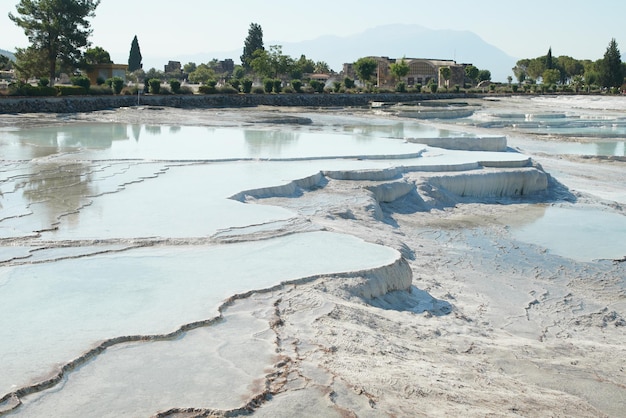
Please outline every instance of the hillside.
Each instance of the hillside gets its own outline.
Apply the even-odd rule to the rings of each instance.
[[[3,49],[0,49],[0,55],[3,55],[7,57],[13,61],[15,61],[15,56],[13,53]]]

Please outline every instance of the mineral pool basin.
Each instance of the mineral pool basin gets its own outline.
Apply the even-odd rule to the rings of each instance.
[[[620,259],[626,256],[626,215],[591,207],[572,205],[565,206],[547,206],[543,214],[531,223],[520,225],[511,225],[510,230],[513,237],[518,240],[545,248],[551,253],[579,261],[586,262],[602,259]]]
[[[406,156],[417,153],[422,149],[418,145],[407,143],[403,140],[404,136],[424,137],[453,135],[450,131],[443,131],[418,125],[411,127],[398,124],[390,126],[366,127],[352,126],[341,132],[321,130],[315,131],[310,128],[290,127],[282,129],[252,129],[187,126],[163,126],[91,123],[73,123],[68,125],[22,129],[5,129],[0,131],[0,151],[6,159],[29,159],[80,150],[82,157],[98,159],[136,158],[164,160],[190,159],[207,160],[254,159],[297,159],[343,157],[366,157],[397,155]]]
[[[18,387],[45,379],[55,368],[77,357],[100,341],[120,336],[166,334],[174,331],[181,325],[217,317],[219,305],[229,296],[257,289],[266,289],[284,282],[336,273],[358,272],[391,265],[399,259],[399,253],[393,249],[365,242],[352,236],[327,232],[309,232],[263,240],[221,245],[154,246],[20,266],[0,267],[0,318],[12,318],[0,328],[0,357],[3,363],[0,378],[0,397]]]
[[[602,156],[626,156],[626,141],[596,141],[584,143],[576,142],[554,142],[546,141],[535,145],[535,147],[543,152],[554,154],[577,155]]]
[[[491,121],[477,123],[479,126],[490,128],[506,126],[522,134],[527,133],[535,135],[537,140],[533,147],[534,151],[560,155],[620,156],[626,156],[626,120],[620,117],[599,117],[591,118],[583,116],[576,116],[562,113],[526,114],[518,113],[488,115]]]

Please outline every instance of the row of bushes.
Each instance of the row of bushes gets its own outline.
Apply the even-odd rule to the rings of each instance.
[[[406,93],[439,92],[470,93],[483,93],[487,90],[492,93],[555,93],[559,92],[568,93],[578,92],[571,86],[541,85],[500,85],[492,84],[486,89],[468,88],[461,89],[459,85],[442,89],[433,83],[429,83],[425,88],[420,84],[409,86],[402,82],[398,83],[393,90],[386,89],[369,86],[365,89],[356,88],[354,81],[346,77],[343,82],[335,81],[332,86],[326,87],[324,82],[310,79],[306,85],[300,80],[292,80],[290,84],[285,87],[280,79],[265,79],[262,86],[254,86],[251,79],[231,79],[226,85],[218,87],[216,81],[210,80],[199,87],[199,94],[234,94],[243,93],[247,94],[288,93],[356,93],[364,91],[371,93],[391,93],[395,92]],[[97,85],[91,86],[88,77],[78,76],[71,79],[73,85],[58,85],[50,87],[47,78],[41,78],[37,87],[24,83],[17,83],[10,86],[9,95],[18,96],[44,96],[103,95],[121,94],[126,95],[137,95],[138,89],[134,86],[126,87],[122,78],[116,77],[106,80],[99,80]],[[182,86],[179,80],[175,79],[169,80],[169,86],[163,86],[160,79],[150,79],[145,81],[144,90],[154,94],[193,94],[192,89],[186,86]]]

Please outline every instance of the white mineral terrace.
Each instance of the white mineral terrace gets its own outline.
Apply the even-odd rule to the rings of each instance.
[[[599,191],[602,197],[587,195],[588,187],[565,165],[547,158],[541,163],[508,145],[506,132],[475,127],[493,116],[479,115],[455,128],[447,117],[445,126],[391,115],[378,116],[333,112],[242,110],[203,111],[137,108],[61,118],[0,115],[0,415],[35,417],[204,416],[255,412],[254,416],[413,416],[416,390],[426,399],[445,392],[436,380],[459,375],[471,358],[445,359],[452,349],[464,357],[481,345],[482,359],[508,375],[517,375],[526,365],[508,351],[525,345],[529,353],[552,349],[536,342],[562,337],[573,314],[621,327],[624,302],[619,296],[624,263],[594,262],[552,245],[531,225],[560,234],[554,215],[584,223],[584,218],[550,212],[549,205],[569,211],[576,200],[608,215],[613,225],[595,239],[612,242],[612,230],[622,231],[621,188]],[[525,415],[542,415],[558,404],[557,411],[592,416],[599,411],[612,415],[625,405],[622,373],[605,379],[607,388],[592,402],[589,376],[565,391],[555,371],[550,384],[531,374],[523,383],[529,399],[519,406]],[[567,280],[584,282],[584,273],[605,285],[590,298]],[[593,259],[621,258],[626,252],[617,242],[593,253]],[[560,183],[543,168],[544,161],[581,189],[579,193]],[[478,399],[490,392],[486,379],[469,376]],[[500,404],[516,397],[515,383],[501,382]],[[474,401],[444,404],[445,415],[456,415]],[[607,332],[603,336],[606,347],[619,347],[624,338]],[[428,348],[412,346],[434,338],[443,339]],[[594,341],[579,329],[569,337]],[[553,358],[537,355],[540,370]],[[396,383],[402,385],[407,405],[400,402]],[[432,375],[435,365],[456,365]],[[403,368],[423,376],[415,383]],[[401,362],[377,360],[382,352]],[[600,350],[585,361],[600,363]],[[504,411],[496,406],[470,414]],[[546,317],[536,311],[557,305]],[[501,377],[490,375],[497,386]]]

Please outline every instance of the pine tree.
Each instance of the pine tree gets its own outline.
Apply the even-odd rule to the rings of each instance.
[[[603,59],[600,62],[600,81],[603,87],[620,87],[624,82],[624,73],[621,59],[621,55],[616,40],[613,38],[610,42]]]
[[[49,79],[53,83],[56,71],[57,61],[70,67],[76,66],[81,58],[81,49],[90,45],[89,38],[92,32],[88,18],[95,16],[95,11],[101,0],[22,0],[16,5],[17,15],[9,14],[9,18],[17,25],[23,29],[31,44],[28,49],[34,51],[42,57],[48,70]]]
[[[142,57],[138,41],[136,34],[132,41],[129,55],[128,64],[128,71],[133,72],[142,68]]]
[[[243,66],[246,70],[250,70],[250,62],[252,61],[254,52],[259,49],[264,50],[263,39],[263,33],[262,29],[260,25],[255,23],[251,23],[248,34],[247,38],[245,39],[243,53],[240,58]]]

